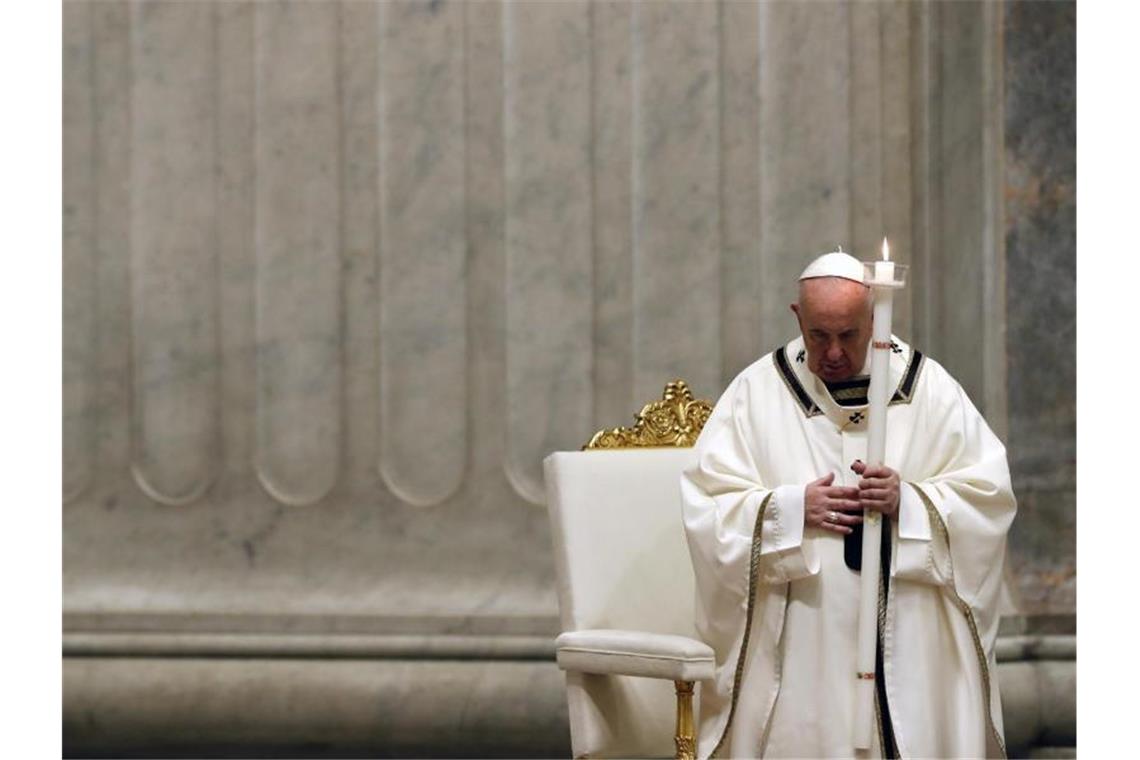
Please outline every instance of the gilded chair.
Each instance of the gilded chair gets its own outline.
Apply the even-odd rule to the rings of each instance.
[[[632,427],[598,431],[580,452],[554,452],[544,461],[547,501],[551,520],[563,633],[556,640],[557,660],[566,677],[573,757],[694,757],[693,703],[695,682],[713,678],[714,656],[711,647],[697,639],[694,627],[694,578],[682,523],[679,478],[684,467],[693,459],[692,447],[712,408],[708,401],[695,400],[684,381],[669,382],[661,400],[645,405]]]

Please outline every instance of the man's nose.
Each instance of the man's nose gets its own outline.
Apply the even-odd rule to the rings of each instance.
[[[843,356],[843,352],[842,348],[838,342],[834,342],[829,345],[826,351],[826,357],[829,361],[834,362],[841,360]]]

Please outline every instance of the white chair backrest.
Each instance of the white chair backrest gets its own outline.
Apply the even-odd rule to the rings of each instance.
[[[545,460],[548,504],[551,516],[563,631],[604,628],[627,629],[695,636],[693,572],[681,519],[680,473],[693,457],[692,448],[641,449],[556,452]]]
[[[694,637],[694,577],[682,523],[679,476],[694,456],[692,448],[646,448],[553,453],[544,461],[547,496],[551,519],[562,627],[564,631],[602,628],[645,631]],[[574,757],[672,757],[675,702],[673,683],[666,680],[566,673]]]

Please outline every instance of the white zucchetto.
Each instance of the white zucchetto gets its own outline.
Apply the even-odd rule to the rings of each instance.
[[[800,280],[822,277],[838,277],[864,284],[864,264],[846,252],[838,251],[824,254],[816,258],[808,265],[798,279]]]

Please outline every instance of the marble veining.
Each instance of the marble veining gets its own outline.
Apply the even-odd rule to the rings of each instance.
[[[591,4],[591,120],[593,252],[593,381],[595,389],[592,428],[602,428],[626,420],[637,404],[633,388],[633,265],[629,254],[632,244],[633,141],[632,126],[632,52],[631,44],[633,5],[625,2],[600,2]]]
[[[340,7],[333,3],[256,3],[255,8],[255,178],[256,323],[257,473],[262,486],[280,502],[298,505],[315,503],[329,493],[338,479],[342,433],[342,299],[340,232],[340,148],[338,106],[338,39]]]
[[[96,319],[95,288],[96,265],[95,234],[94,90],[92,61],[94,48],[92,12],[86,4],[63,16],[63,60],[62,147],[63,151],[62,270],[63,303],[62,390],[63,431],[62,438],[63,500],[68,503],[81,496],[92,483],[96,467],[93,457],[95,424]]]
[[[714,389],[720,385],[720,265],[719,174],[720,78],[718,48],[718,8],[712,4],[663,4],[641,3],[634,6],[632,37],[632,149],[633,153],[632,222],[633,386],[636,397],[645,401],[658,397],[664,382],[681,376],[697,389]]]
[[[411,2],[382,4],[379,8],[379,117],[375,125],[378,136],[380,191],[378,273],[380,430],[379,469],[386,486],[406,504],[436,505],[456,492],[464,477],[468,445],[466,256],[467,252],[464,87],[464,4],[454,3],[433,5]]]
[[[851,135],[850,4],[829,3],[774,3],[760,5],[758,34],[761,53],[760,152],[760,269],[761,273],[760,322],[763,350],[769,351],[789,340],[798,328],[787,306],[796,298],[796,278],[812,255],[835,249],[838,244],[851,252]]]
[[[134,3],[131,7],[130,255],[131,317],[132,472],[140,488],[156,501],[171,505],[186,505],[199,499],[217,478],[220,405],[217,366],[219,344],[216,301],[217,255],[215,188],[216,145],[214,123],[216,91],[214,68],[215,7],[211,5]]]
[[[1007,279],[1009,324],[1006,345],[1009,367],[1010,460],[1021,511],[1011,533],[1012,559],[1026,609],[1051,612],[1072,609],[1076,596],[1076,258],[1075,4],[1071,2],[1013,3],[1005,5],[1005,180]]]
[[[544,503],[541,452],[576,448],[583,443],[592,420],[592,310],[593,263],[590,100],[590,5],[580,2],[545,5],[522,3],[506,5],[503,12],[504,140],[506,188],[504,238],[506,253],[506,372],[507,430],[505,472],[519,494],[532,503]]]
[[[580,447],[595,429],[623,424],[675,374],[712,399],[741,368],[794,333],[794,279],[808,256],[839,244],[860,251],[886,233],[915,278],[897,319],[912,311],[915,343],[948,366],[987,405],[1009,389],[1009,452],[1022,507],[1010,546],[1014,585],[1028,610],[1071,610],[1073,495],[1071,163],[1066,163],[1066,20],[1060,4],[1005,5],[1004,80],[994,79],[995,13],[980,4],[715,3],[94,3],[64,2],[64,533],[64,599],[67,612],[194,618],[464,619],[498,632],[497,621],[557,616],[547,519],[540,462],[550,451]],[[991,346],[1008,324],[1008,382],[995,372]],[[1006,229],[992,232],[994,189],[1005,206]],[[1004,303],[995,292],[1003,250],[1009,267]],[[1002,424],[1000,403],[984,410]]]

